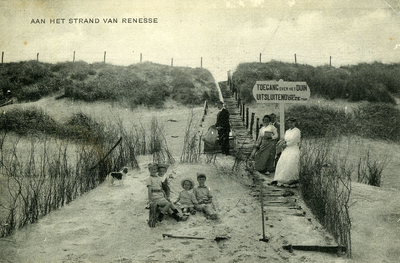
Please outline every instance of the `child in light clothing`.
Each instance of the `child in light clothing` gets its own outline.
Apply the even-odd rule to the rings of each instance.
[[[157,221],[161,221],[166,213],[167,215],[170,208],[173,212],[172,217],[178,221],[182,221],[182,215],[171,202],[166,199],[164,191],[162,190],[162,186],[161,177],[158,176],[158,167],[156,163],[152,163],[148,165],[148,167],[151,176],[146,179],[146,184],[148,188],[148,196],[150,204],[157,204],[160,208],[160,216]]]
[[[202,173],[198,173],[197,176],[197,180],[199,184],[199,186],[195,188],[194,189],[193,191],[198,202],[199,203],[195,206],[198,211],[202,211],[206,215],[207,219],[218,219],[218,216],[215,211],[212,205],[213,196],[212,195],[209,188],[206,185],[205,187],[206,175]]]
[[[182,190],[179,194],[178,199],[173,203],[175,204],[179,203],[183,213],[186,214],[190,213],[190,214],[194,215],[196,212],[195,207],[198,203],[198,202],[192,190],[194,187],[194,183],[192,179],[185,179],[183,180],[182,180],[181,184],[184,190]]]

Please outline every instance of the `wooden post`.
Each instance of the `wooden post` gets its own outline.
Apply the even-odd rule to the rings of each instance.
[[[171,58],[171,66],[173,66],[173,58]]]
[[[249,127],[249,108],[246,108],[246,129],[250,128]]]
[[[255,113],[253,113],[251,114],[250,129],[250,134],[253,138],[253,129],[254,121]]]
[[[331,59],[332,57],[330,55],[330,67],[331,65]]]
[[[37,53],[37,63],[39,60],[39,53]]]
[[[4,52],[2,52],[2,57],[1,62],[3,65]]]
[[[259,129],[260,128],[259,125],[259,118],[257,118],[256,121],[256,141],[258,139]]]
[[[142,62],[142,53],[140,53],[140,62]]]
[[[242,107],[242,121],[244,124],[245,118],[245,105],[243,102]]]
[[[260,52],[259,61],[261,63],[262,52],[261,54]]]
[[[106,63],[106,51],[104,51],[104,63]]]
[[[284,138],[285,128],[285,124],[284,107],[284,103],[279,103],[280,115],[280,138]]]
[[[75,50],[73,53],[73,62],[75,62]]]
[[[297,61],[296,54],[294,54],[295,62],[296,65],[297,63]]]

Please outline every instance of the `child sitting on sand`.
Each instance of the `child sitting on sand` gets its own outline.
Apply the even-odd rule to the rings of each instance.
[[[166,173],[169,166],[168,164],[158,164],[158,175],[161,179],[162,184],[162,188],[164,191],[167,200],[170,200],[170,189],[168,179]]]
[[[210,190],[206,185],[205,187],[206,175],[203,173],[197,173],[197,180],[199,184],[199,186],[195,188],[194,189],[193,191],[198,202],[199,203],[195,206],[198,211],[202,211],[206,215],[207,219],[218,219],[218,217],[214,209],[212,204],[212,200],[213,196],[211,194]]]
[[[152,163],[148,165],[148,167],[151,176],[146,179],[146,184],[148,188],[148,192],[149,204],[157,204],[160,208],[160,215],[157,221],[162,221],[165,214],[167,214],[170,209],[174,212],[170,215],[178,221],[184,220],[182,213],[180,213],[172,203],[165,198],[165,194],[162,188],[162,184],[161,179],[158,175],[158,164]]]
[[[194,183],[192,179],[187,178],[187,179],[182,180],[181,184],[184,190],[182,190],[179,194],[178,198],[174,203],[174,204],[178,204],[179,203],[183,213],[187,215],[189,214],[189,213],[193,215],[197,212],[194,208],[198,203],[198,202],[192,190],[194,187]]]

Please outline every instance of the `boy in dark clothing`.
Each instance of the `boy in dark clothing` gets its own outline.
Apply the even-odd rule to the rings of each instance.
[[[220,110],[217,116],[217,120],[215,125],[219,135],[219,143],[221,146],[221,150],[222,154],[229,155],[229,133],[230,131],[229,112],[226,108],[225,110],[224,104],[222,101],[218,101],[217,104],[219,110]]]
[[[161,177],[162,185],[162,189],[163,189],[166,196],[166,199],[169,200],[170,198],[170,189],[167,175],[166,174],[167,170],[169,166],[168,164],[158,164],[158,176]]]

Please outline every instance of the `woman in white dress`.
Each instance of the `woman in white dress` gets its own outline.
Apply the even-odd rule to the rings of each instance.
[[[284,140],[282,140],[277,144],[281,144],[284,149],[279,160],[277,164],[275,173],[274,178],[271,184],[275,184],[279,185],[286,184],[292,184],[298,182],[299,178],[300,156],[300,151],[299,147],[301,136],[301,132],[296,126],[296,119],[293,117],[289,117],[287,120],[288,129],[285,133]]]

